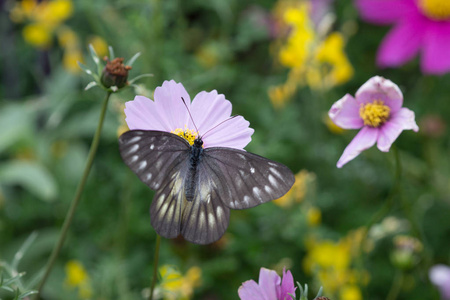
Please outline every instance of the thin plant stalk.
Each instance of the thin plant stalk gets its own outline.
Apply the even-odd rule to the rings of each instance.
[[[401,184],[402,167],[401,162],[397,148],[394,146],[392,146],[395,162],[395,167],[394,184],[391,189],[382,207],[372,217],[367,224],[360,242],[359,251],[356,264],[360,270],[363,270],[363,264],[364,266],[363,257],[363,249],[367,239],[367,237],[373,225],[377,223],[391,211],[394,205],[394,197],[399,193]]]
[[[108,103],[111,93],[112,92],[107,92],[106,96],[103,102],[98,124],[91,145],[85,168],[73,199],[62,226],[59,238],[53,249],[46,266],[44,274],[38,288],[38,293],[34,299],[39,299],[43,288],[50,274],[56,260],[64,243],[66,237],[78,204],[80,200],[86,182],[92,166],[95,155],[96,154],[103,125]]]
[[[149,300],[153,300],[153,298],[154,288],[156,283],[157,273],[159,258],[159,253],[161,238],[157,233],[157,236],[155,248],[154,264],[153,269],[153,275],[151,284]]]

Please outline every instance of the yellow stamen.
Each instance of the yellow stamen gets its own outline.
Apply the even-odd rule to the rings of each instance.
[[[360,112],[360,116],[363,120],[365,125],[373,127],[378,127],[384,123],[389,118],[390,114],[390,108],[384,104],[384,102],[380,100],[376,100],[372,102],[365,104],[361,104]]]
[[[193,145],[194,141],[197,137],[198,136],[198,132],[195,131],[187,128],[187,126],[185,126],[184,130],[180,128],[174,129],[176,130],[171,131],[171,133],[175,134],[183,138],[191,145]]]
[[[419,3],[419,7],[423,13],[425,15],[430,18],[434,20],[440,21],[445,20],[450,20],[450,1],[448,0],[420,0]]]

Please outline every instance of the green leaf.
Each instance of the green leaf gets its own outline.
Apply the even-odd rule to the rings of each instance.
[[[41,165],[37,162],[19,161],[13,161],[2,164],[0,167],[0,181],[4,184],[18,184],[22,186],[31,193],[45,201],[51,201],[55,199],[57,195],[57,186],[54,177]]]
[[[131,58],[127,61],[125,65],[128,66],[132,66],[135,61],[141,54],[139,51],[138,53],[137,53]]]
[[[131,85],[132,84],[136,81],[142,78],[148,77],[152,77],[155,75],[151,74],[142,74],[128,81],[128,83]]]
[[[19,296],[19,299],[23,299],[27,297],[28,296],[35,294],[38,294],[38,291],[36,291],[32,290],[34,291],[29,291],[24,293]]]
[[[26,251],[30,248],[31,245],[35,240],[38,234],[36,233],[38,232],[32,232],[29,236],[25,241],[19,250],[17,251],[11,264],[11,266],[13,270],[17,270],[18,269],[18,265],[20,261],[24,255]]]
[[[97,66],[100,62],[100,60],[92,44],[89,44],[89,48],[90,52],[92,58],[96,64]]]
[[[0,110],[0,152],[3,152],[5,149],[21,140],[31,132],[32,132],[32,127],[31,123],[33,116],[30,112],[26,105],[10,105],[4,106]]]
[[[88,83],[84,90],[86,91],[93,87],[97,86],[98,85],[96,81],[91,81],[93,82]]]
[[[115,58],[115,54],[113,49],[112,46],[108,46],[109,52],[109,59],[112,60]]]

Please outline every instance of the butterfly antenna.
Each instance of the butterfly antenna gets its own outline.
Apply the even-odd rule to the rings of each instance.
[[[202,138],[203,138],[210,132],[224,123],[233,119],[240,116],[241,115],[235,115],[233,116],[232,116],[216,125],[203,134]]]
[[[187,110],[191,120],[195,128],[198,135],[199,135],[199,133],[198,129],[196,125],[189,109],[186,103],[186,102],[182,96],[181,98]]]

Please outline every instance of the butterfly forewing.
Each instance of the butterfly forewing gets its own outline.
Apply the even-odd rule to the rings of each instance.
[[[229,208],[236,209],[250,208],[265,202],[279,198],[289,191],[295,181],[295,177],[288,167],[282,164],[245,151],[229,148],[214,147],[205,149],[202,163],[206,166],[208,173],[213,174],[221,178],[217,183],[215,188],[218,195],[224,195],[220,198]]]
[[[119,150],[124,161],[137,176],[152,189],[157,190],[161,187],[167,176],[171,176],[175,172],[179,171],[180,167],[185,165],[189,158],[189,144],[183,139],[171,133],[156,131],[151,131],[133,130],[127,132],[120,136],[119,141]]]

